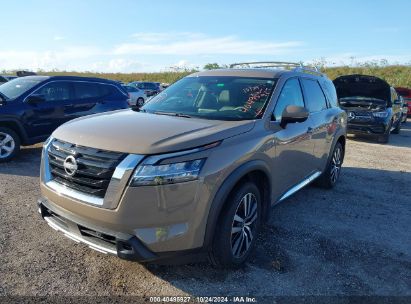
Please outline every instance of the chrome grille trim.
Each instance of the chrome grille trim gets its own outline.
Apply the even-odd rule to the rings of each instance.
[[[46,186],[61,196],[71,198],[81,202],[107,209],[112,209],[116,208],[119,202],[131,176],[136,167],[144,157],[143,155],[133,154],[128,154],[117,166],[114,170],[107,188],[104,198],[95,196],[73,189],[55,181],[51,173],[49,157],[48,152],[50,147],[56,139],[53,138],[48,139],[43,146],[42,157],[41,176],[42,180]]]

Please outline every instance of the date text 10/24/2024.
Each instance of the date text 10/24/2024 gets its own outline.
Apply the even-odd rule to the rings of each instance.
[[[203,296],[205,297],[200,296],[196,297],[184,296],[161,296],[155,297],[156,296],[148,298],[151,303],[168,303],[166,302],[175,303],[193,303],[191,302],[200,303],[255,303],[257,302],[256,298],[252,297],[235,296],[233,297],[211,297]]]

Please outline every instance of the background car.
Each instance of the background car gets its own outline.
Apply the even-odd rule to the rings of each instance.
[[[0,162],[4,162],[13,158],[20,151],[20,145],[29,145],[44,141],[60,125],[70,120],[87,115],[128,108],[128,95],[118,83],[108,80],[96,78],[65,76],[27,76],[14,79],[0,86]]]
[[[129,85],[133,86],[139,89],[143,90],[146,96],[149,97],[153,96],[161,92],[160,84],[157,82],[145,82],[137,81],[135,82],[130,82]]]
[[[147,98],[143,90],[139,89],[134,86],[128,85],[122,85],[123,88],[127,91],[129,98],[129,105],[132,106],[136,106],[140,107],[143,106]]]
[[[407,101],[403,97],[399,95],[399,99],[401,100],[402,112],[402,117],[401,121],[404,125],[406,123],[407,119],[408,109],[408,105]]]
[[[408,117],[411,116],[411,89],[407,88],[399,87],[394,88],[396,89],[397,93],[403,97],[405,102],[407,103],[408,108],[407,115]]]
[[[402,103],[395,89],[393,88],[384,80],[374,76],[362,75],[345,75],[337,78],[333,81],[336,88],[340,106],[348,113],[348,125],[347,132],[353,134],[373,135],[377,138],[379,142],[387,143],[391,132],[397,134],[399,133],[401,127],[402,111]]]

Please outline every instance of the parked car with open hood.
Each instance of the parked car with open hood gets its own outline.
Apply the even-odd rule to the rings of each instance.
[[[128,108],[128,97],[119,84],[105,79],[67,76],[27,76],[14,79],[0,86],[0,162],[11,160],[19,151],[21,145],[31,145],[45,140],[60,125],[72,119],[91,114]]]
[[[336,87],[340,107],[344,109],[348,115],[348,125],[347,132],[354,134],[362,134],[375,136],[381,142],[385,143],[389,141],[390,132],[398,133],[401,127],[402,105],[396,91],[385,81],[377,77],[364,75],[348,75],[339,77],[334,80],[335,89]]]
[[[212,263],[223,266],[238,266],[248,258],[258,236],[261,223],[268,220],[271,206],[285,199],[312,181],[330,189],[338,182],[344,157],[347,114],[337,106],[337,96],[332,82],[321,72],[290,63],[257,63],[261,68],[235,68],[199,72],[184,78],[154,97],[138,111],[127,110],[95,115],[68,122],[56,130],[44,145],[41,169],[41,187],[42,197],[38,202],[41,215],[49,225],[72,239],[86,244],[96,250],[126,259],[142,261],[158,261],[189,256],[208,256]]]

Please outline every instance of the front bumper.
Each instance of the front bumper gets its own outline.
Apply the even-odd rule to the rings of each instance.
[[[90,248],[101,253],[106,254],[114,255],[122,259],[141,262],[161,262],[170,263],[194,261],[205,257],[207,253],[200,248],[191,250],[186,250],[156,253],[147,248],[141,240],[133,235],[126,234],[116,231],[112,231],[102,227],[95,226],[72,214],[66,213],[45,198],[42,198],[37,201],[38,206],[38,210],[42,217],[51,228],[64,234],[63,235],[77,243],[81,243],[86,245]]]
[[[378,135],[386,133],[388,128],[388,124],[380,123],[351,123],[349,122],[347,126],[347,133],[351,134],[355,134],[374,135],[372,134]]]
[[[87,244],[90,248],[102,253],[115,255],[123,259],[139,261],[151,261],[159,258],[156,254],[147,249],[139,239],[131,235],[122,234],[112,231],[99,227],[92,226],[75,217],[64,214],[50,203],[47,199],[42,198],[38,200],[38,210],[42,217],[54,230],[62,232],[65,236],[78,243]]]

